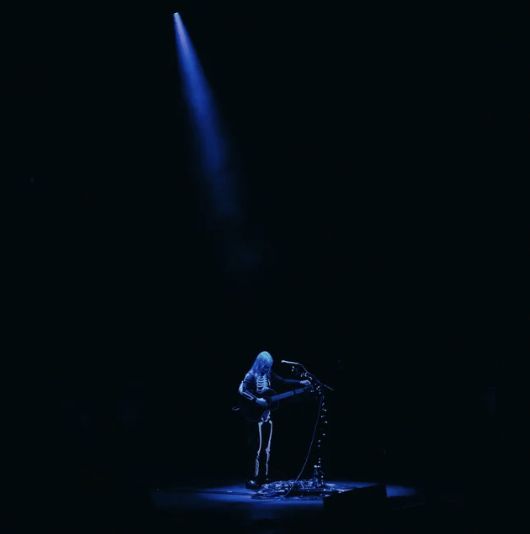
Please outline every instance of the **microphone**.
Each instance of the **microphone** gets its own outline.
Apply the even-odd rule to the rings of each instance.
[[[290,365],[297,365],[302,366],[302,364],[298,362],[289,361],[285,360],[281,360],[281,364],[282,363]]]

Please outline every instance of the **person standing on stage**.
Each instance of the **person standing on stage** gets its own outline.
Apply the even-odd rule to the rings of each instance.
[[[268,405],[268,401],[259,395],[268,389],[280,386],[310,386],[311,382],[307,380],[297,380],[284,378],[272,371],[274,361],[270,353],[262,350],[256,357],[250,369],[245,375],[239,386],[239,394],[264,409],[263,413],[257,423],[249,423],[248,434],[248,442],[251,466],[251,473],[246,485],[250,489],[256,489],[269,481],[271,447],[273,428],[273,423],[270,410],[266,409]]]

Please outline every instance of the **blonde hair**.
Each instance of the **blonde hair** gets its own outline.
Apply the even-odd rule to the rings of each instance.
[[[249,372],[257,376],[270,373],[273,363],[273,359],[270,353],[266,351],[262,351],[257,355]]]

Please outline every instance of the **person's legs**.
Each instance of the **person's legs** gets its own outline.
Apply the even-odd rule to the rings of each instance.
[[[264,482],[268,482],[270,478],[269,476],[270,472],[270,462],[271,446],[273,430],[273,424],[272,420],[268,420],[270,421],[263,423],[262,435],[263,433],[263,441],[265,448],[265,454],[264,471],[262,479]]]
[[[273,426],[271,419],[265,422],[259,422],[249,427],[249,433],[248,442],[250,454],[251,466],[249,470],[251,474],[250,479],[247,483],[247,486],[253,489],[269,480],[271,446]]]
[[[247,424],[247,471],[248,475],[247,488],[252,489],[256,489],[258,486],[257,480],[259,473],[259,457],[261,446],[261,437],[262,435],[260,423]]]

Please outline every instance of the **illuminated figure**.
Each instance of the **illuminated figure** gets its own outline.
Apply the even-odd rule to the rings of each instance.
[[[271,387],[284,386],[300,386],[309,387],[312,383],[308,380],[297,380],[284,378],[272,371],[273,359],[269,352],[263,351],[257,355],[252,366],[243,379],[239,387],[239,393],[250,403],[255,406],[254,414],[259,415],[249,422],[249,431],[248,442],[252,460],[251,475],[247,483],[247,489],[257,489],[262,485],[269,482],[271,446],[273,427],[270,405],[267,397],[272,391]]]

